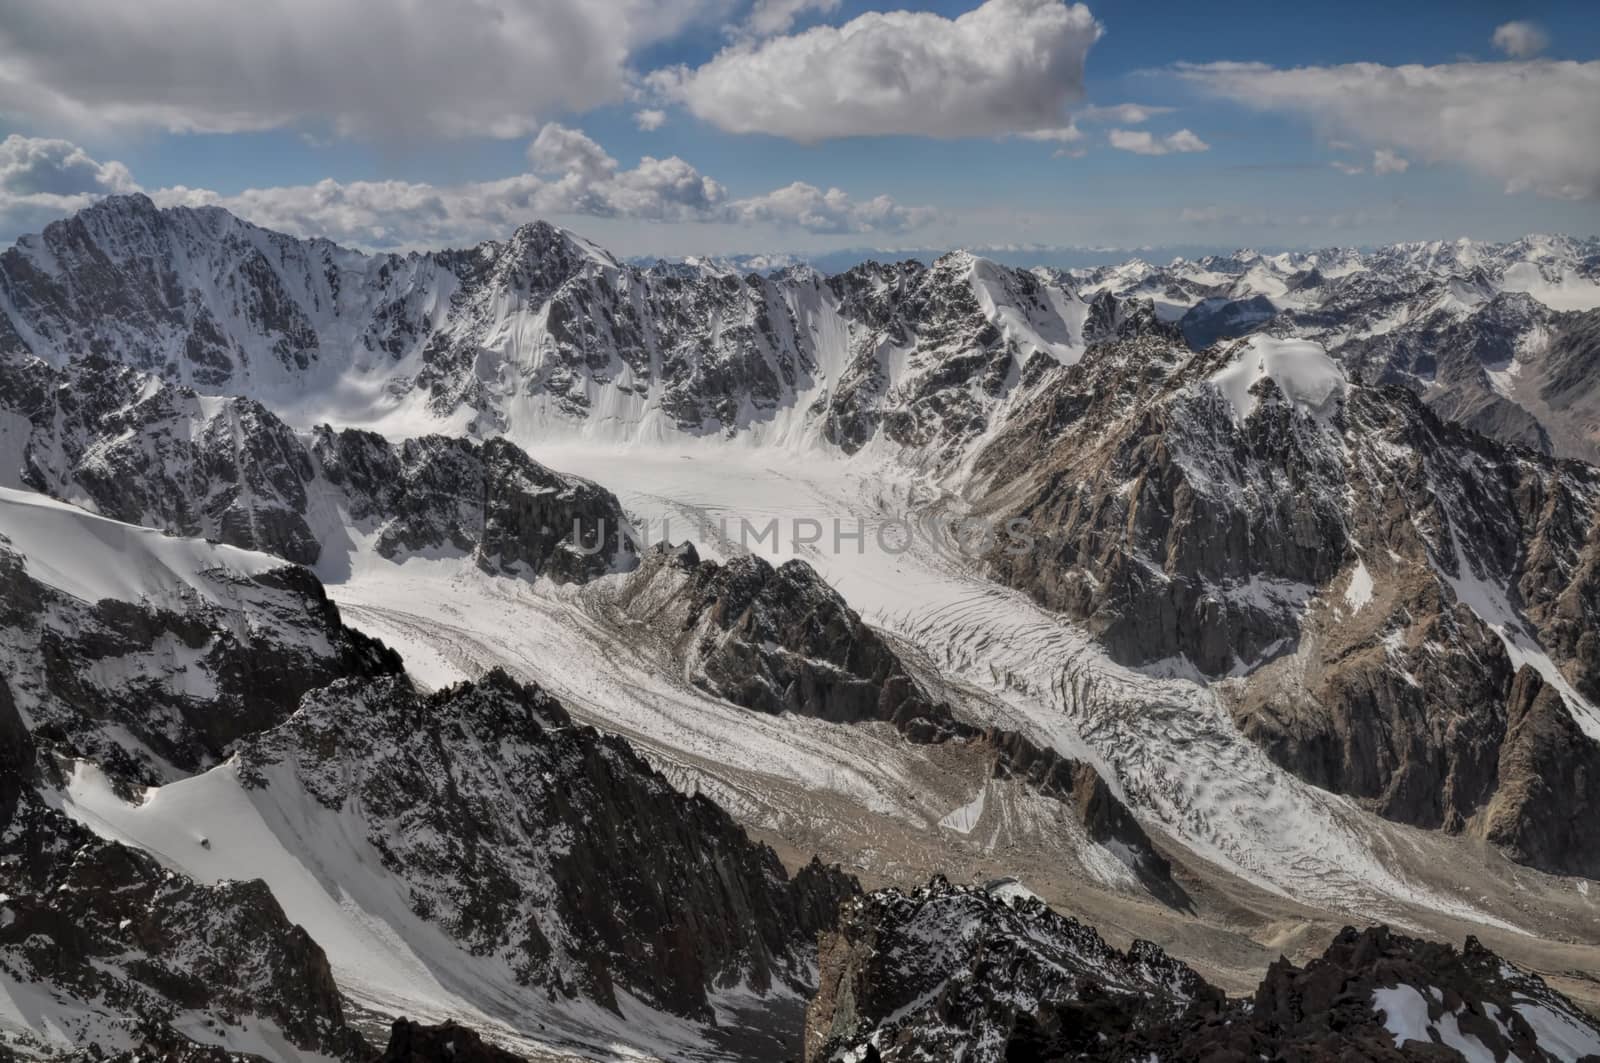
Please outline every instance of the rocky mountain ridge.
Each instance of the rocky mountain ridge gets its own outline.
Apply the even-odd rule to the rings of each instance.
[[[151,855],[100,837],[62,813],[49,799],[60,764],[49,754],[40,756],[4,682],[0,678],[0,733],[5,746],[0,771],[0,987],[10,1001],[20,1002],[33,1030],[24,1035],[8,1023],[6,1051],[32,1057],[84,1051],[96,1057],[125,1051],[181,1053],[207,1045],[214,1051],[257,1053],[296,1050],[357,1063],[372,1053],[362,1036],[349,1026],[325,954],[302,928],[292,923],[261,881],[201,884],[163,867]]]
[[[266,231],[215,208],[157,208],[141,195],[109,197],[0,254],[0,353],[14,360],[33,354],[54,365],[91,353],[215,395],[255,397],[297,425],[429,419],[483,436],[560,434],[635,439],[752,434],[767,442],[830,444],[851,452],[879,437],[900,448],[943,447],[971,440],[1032,355],[1072,362],[1092,343],[1114,338],[1133,306],[1199,345],[1257,330],[1317,339],[1364,377],[1405,380],[1445,412],[1512,440],[1593,456],[1593,389],[1544,361],[1548,343],[1588,345],[1579,309],[1600,306],[1600,242],[1536,236],[1508,244],[1444,243],[1267,255],[1247,251],[1160,266],[1138,262],[1086,270],[1010,269],[960,251],[933,262],[867,263],[827,278],[804,266],[745,276],[709,265],[628,266],[580,237],[541,222],[472,249],[405,255],[369,255]]]
[[[471,955],[508,970],[519,984],[552,1000],[582,998],[627,1016],[638,1003],[699,1021],[714,1021],[707,996],[715,989],[743,983],[757,993],[809,986],[809,946],[856,884],[838,872],[814,863],[791,880],[771,850],[755,844],[709,798],[680,795],[621,740],[575,725],[559,701],[494,671],[479,682],[423,696],[404,679],[337,683],[309,695],[289,721],[247,743],[240,751],[239,778],[246,789],[265,788],[280,803],[295,805],[299,789],[330,817],[355,817],[388,873],[403,883],[414,914],[441,927]]]
[[[813,979],[814,943],[855,881],[816,862],[792,875],[707,798],[681,795],[619,739],[577,726],[548,694],[492,672],[477,684],[426,696],[413,689],[393,651],[345,627],[312,573],[274,558],[116,523],[32,493],[0,489],[0,601],[0,814],[0,950],[5,992],[30,1004],[0,1025],[30,1056],[71,1050],[248,1053],[292,1059],[294,1048],[362,1060],[368,1051],[344,1018],[345,993],[361,990],[362,959],[349,949],[381,924],[388,965],[405,972],[426,956],[446,987],[496,985],[524,1008],[610,1011],[618,1027],[670,1017],[692,1030],[718,1026],[713,999],[736,988],[793,1010]],[[562,1037],[600,1036],[573,1018]],[[404,916],[383,906],[404,897]],[[319,868],[311,890],[298,876]],[[319,944],[337,946],[331,966]],[[786,1019],[761,1036],[781,1037]]]
[[[1554,362],[1593,361],[1593,317],[1600,304],[1600,240],[1531,235],[1502,245],[1468,241],[1400,244],[1374,250],[1336,249],[1267,255],[1252,250],[1159,266],[1137,261],[1120,266],[1049,272],[1085,292],[1105,292],[1124,299],[1151,298],[1160,316],[1177,324],[1193,348],[1257,332],[1320,341],[1359,380],[1407,385],[1443,415],[1501,440],[1590,461],[1600,458],[1592,379],[1574,395],[1573,382],[1547,356],[1552,344],[1563,353]]]
[[[426,255],[366,256],[319,241],[299,241],[252,226],[215,208],[158,210],[142,196],[112,197],[21,242],[0,257],[0,354],[15,362],[33,356],[59,367],[73,357],[97,356],[212,395],[256,398],[297,426],[428,420],[479,435],[591,434],[626,439],[756,434],[767,440],[832,444],[852,452],[879,434],[904,447],[967,437],[1004,393],[1017,366],[1037,351],[1068,361],[1119,317],[1035,276],[958,252],[934,264],[864,265],[830,278],[800,267],[772,276],[738,276],[710,268],[625,266],[577,236],[541,222],[524,226],[505,241]]]
[[[376,676],[400,671],[400,657],[382,644],[345,626],[320,583],[304,570],[261,555],[175,540],[96,517],[30,493],[0,489],[0,669],[31,732],[61,755],[91,757],[126,785],[164,782],[223,760],[238,741],[286,718],[306,691],[347,676]]]
[[[1513,1058],[1553,1062],[1600,1058],[1600,1025],[1534,976],[1520,972],[1469,937],[1464,949],[1408,938],[1382,927],[1345,931],[1303,969],[1282,958],[1271,967],[1252,999],[1232,1000],[1149,942],[1137,941],[1125,952],[1112,948],[1090,927],[1058,914],[1011,882],[980,890],[936,879],[926,888],[876,891],[845,906],[838,929],[823,942],[822,986],[807,1012],[805,1063],[851,1060],[903,1063],[958,1058],[973,1061],[1208,1059],[1376,1060]]]
[[[370,431],[320,426],[300,434],[255,399],[209,396],[95,355],[52,367],[39,359],[0,363],[0,417],[10,416],[16,483],[92,509],[112,519],[270,553],[296,563],[339,570],[353,553],[368,548],[387,560],[447,553],[469,556],[484,570],[573,582],[633,566],[635,559],[624,516],[611,496],[591,483],[553,472],[501,437],[479,442],[440,434],[392,442]]]
[[[1440,418],[1407,389],[1352,383],[1317,344],[1258,336],[1195,353],[1151,338],[1097,346],[1072,370],[1048,369],[974,462],[979,505],[997,520],[1023,520],[1037,534],[1035,549],[1015,555],[997,547],[988,556],[995,577],[1086,623],[1114,655],[1134,665],[1198,673],[1223,682],[1240,727],[1282,765],[1315,785],[1361,798],[1383,815],[1420,826],[1486,831],[1504,844],[1511,823],[1569,819],[1563,807],[1509,813],[1497,793],[1534,794],[1505,750],[1509,702],[1519,668],[1531,671],[1523,690],[1549,683],[1576,737],[1564,754],[1538,753],[1587,763],[1599,737],[1595,632],[1600,613],[1600,475],[1594,467],[1501,445]],[[1529,863],[1566,873],[1595,874],[1593,862],[1567,848],[1511,844]],[[1565,799],[1589,807],[1589,783]],[[1501,811],[1493,829],[1483,819],[1492,803]]]

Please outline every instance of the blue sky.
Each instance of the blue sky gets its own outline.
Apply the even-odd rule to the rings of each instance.
[[[141,189],[163,203],[218,203],[268,225],[370,247],[469,243],[545,215],[628,255],[970,245],[1299,246],[1467,236],[1505,240],[1531,231],[1600,232],[1600,18],[1593,3],[1488,2],[1344,4],[1105,2],[1074,9],[1056,0],[874,4],[851,0],[492,0],[393,4],[380,42],[360,0],[284,0],[266,14],[232,17],[208,0],[153,0],[135,22],[113,13],[112,0],[18,0],[0,33],[0,237],[9,239],[106,192]],[[879,96],[862,104],[830,88],[860,83]],[[659,112],[656,128],[640,128],[640,112]],[[1154,113],[1107,111],[1128,103]]]

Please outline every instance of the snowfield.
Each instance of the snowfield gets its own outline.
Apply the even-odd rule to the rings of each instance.
[[[232,577],[259,575],[285,566],[281,559],[220,544],[171,537],[156,531],[109,520],[30,490],[0,486],[0,536],[23,557],[28,574],[44,584],[90,603],[109,598],[129,602],[145,601],[181,609],[184,598],[192,593],[215,604],[228,604],[219,587]]]

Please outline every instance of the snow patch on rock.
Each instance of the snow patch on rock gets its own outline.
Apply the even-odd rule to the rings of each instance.
[[[1342,369],[1329,357],[1321,344],[1310,341],[1253,336],[1235,349],[1233,360],[1208,379],[1219,389],[1233,408],[1236,421],[1241,423],[1250,417],[1259,402],[1253,391],[1262,380],[1271,379],[1291,401],[1314,414],[1325,414],[1334,400],[1345,395],[1346,382]]]

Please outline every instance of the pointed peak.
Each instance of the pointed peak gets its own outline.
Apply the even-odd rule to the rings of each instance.
[[[543,219],[539,219],[519,226],[511,236],[510,246],[527,251],[541,251],[548,248],[558,248],[571,257],[590,260],[600,266],[610,268],[622,268],[620,263],[610,252],[578,234]]]

